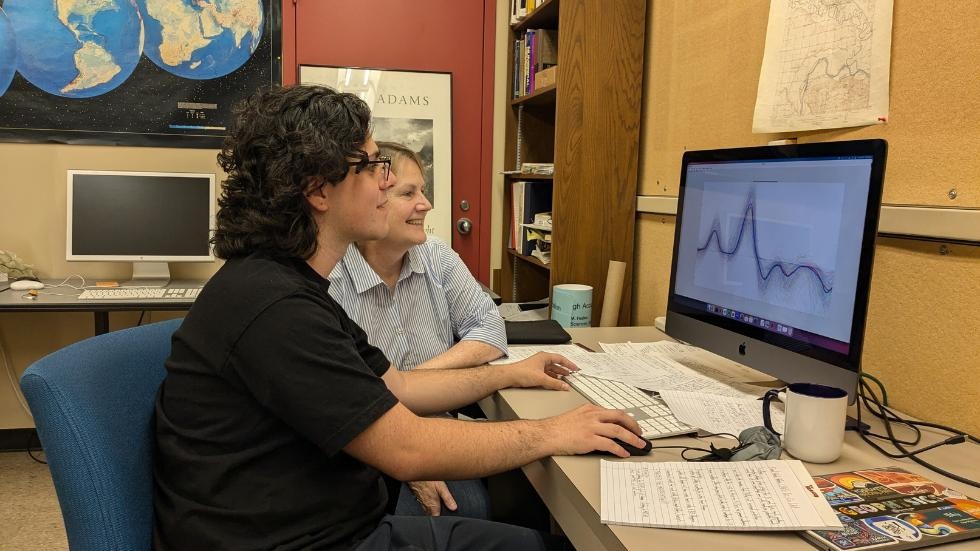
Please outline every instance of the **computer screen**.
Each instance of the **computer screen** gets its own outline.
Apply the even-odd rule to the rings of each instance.
[[[214,259],[209,242],[214,216],[215,191],[214,174],[99,171],[69,170],[68,175],[67,216],[67,261],[130,261],[134,263],[134,278],[169,279],[168,262],[210,261]]]
[[[818,383],[846,389],[853,402],[859,372],[887,145],[881,140],[856,141],[685,152],[683,159],[665,332],[676,338],[702,347],[784,381]]]

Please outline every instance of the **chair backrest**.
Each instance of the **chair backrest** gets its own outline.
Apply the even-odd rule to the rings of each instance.
[[[171,350],[171,336],[182,320],[176,319],[105,334],[70,345],[39,360],[26,369],[21,379],[21,386],[29,404],[49,465],[61,508],[70,547],[73,551],[104,550],[147,550],[151,548],[153,517],[153,456],[155,445],[153,422],[155,395],[165,375],[164,362]]]

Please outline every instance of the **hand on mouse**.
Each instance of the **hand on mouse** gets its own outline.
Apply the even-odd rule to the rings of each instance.
[[[612,440],[618,439],[637,448],[644,448],[648,442],[640,437],[641,429],[635,420],[621,410],[611,410],[590,404],[576,408],[569,412],[546,420],[549,425],[549,435],[553,438],[556,449],[553,455],[569,455],[590,453],[594,451],[603,451],[619,457],[630,457],[629,452]]]
[[[497,367],[497,369],[511,369],[513,374],[513,381],[509,386],[522,388],[539,387],[552,390],[570,390],[569,385],[561,380],[565,375],[579,369],[573,362],[560,354],[544,352],[539,352],[524,360],[503,366]]]

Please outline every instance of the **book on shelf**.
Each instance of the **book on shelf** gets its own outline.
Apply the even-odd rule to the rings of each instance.
[[[530,255],[535,242],[528,240],[524,225],[533,223],[536,214],[550,212],[552,203],[552,181],[516,181],[511,183],[511,228],[508,246],[523,255]]]
[[[802,533],[804,538],[819,548],[831,551],[873,549],[897,551],[980,537],[980,502],[932,480],[897,467],[886,467],[834,473],[813,477],[824,497],[836,512],[844,527],[843,531],[810,530]]]
[[[520,22],[525,17],[529,11],[528,6],[528,0],[511,0],[511,24],[515,24]]]
[[[538,240],[536,242],[534,250],[531,251],[531,256],[539,259],[544,264],[550,264],[551,260],[551,244],[550,240],[546,242],[547,241]]]
[[[558,37],[557,30],[553,29],[535,29],[536,38],[534,48],[535,50],[533,70],[536,73],[558,64]]]
[[[543,163],[523,162],[521,165],[521,172],[525,174],[546,175],[554,175],[554,163]]]
[[[528,29],[514,41],[514,98],[518,98],[531,93],[538,88],[536,84],[537,73],[557,65],[557,48],[558,42],[557,31],[553,29]]]
[[[549,227],[547,230],[534,226],[533,224],[524,224],[525,237],[529,241],[539,241],[550,245],[553,238]]]
[[[520,73],[519,64],[521,59],[521,45],[522,41],[519,39],[514,41],[514,50],[513,55],[514,65],[512,89],[512,95],[515,99],[520,96]]]
[[[530,93],[534,88],[534,65],[536,60],[535,49],[535,41],[536,29],[528,29],[525,35],[525,45],[526,49],[525,54],[525,63],[524,94]]]

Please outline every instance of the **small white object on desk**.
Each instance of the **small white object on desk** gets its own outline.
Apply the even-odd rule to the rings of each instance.
[[[43,289],[45,285],[38,281],[27,279],[22,280],[18,280],[11,282],[9,286],[11,290],[18,291],[34,290]]]

